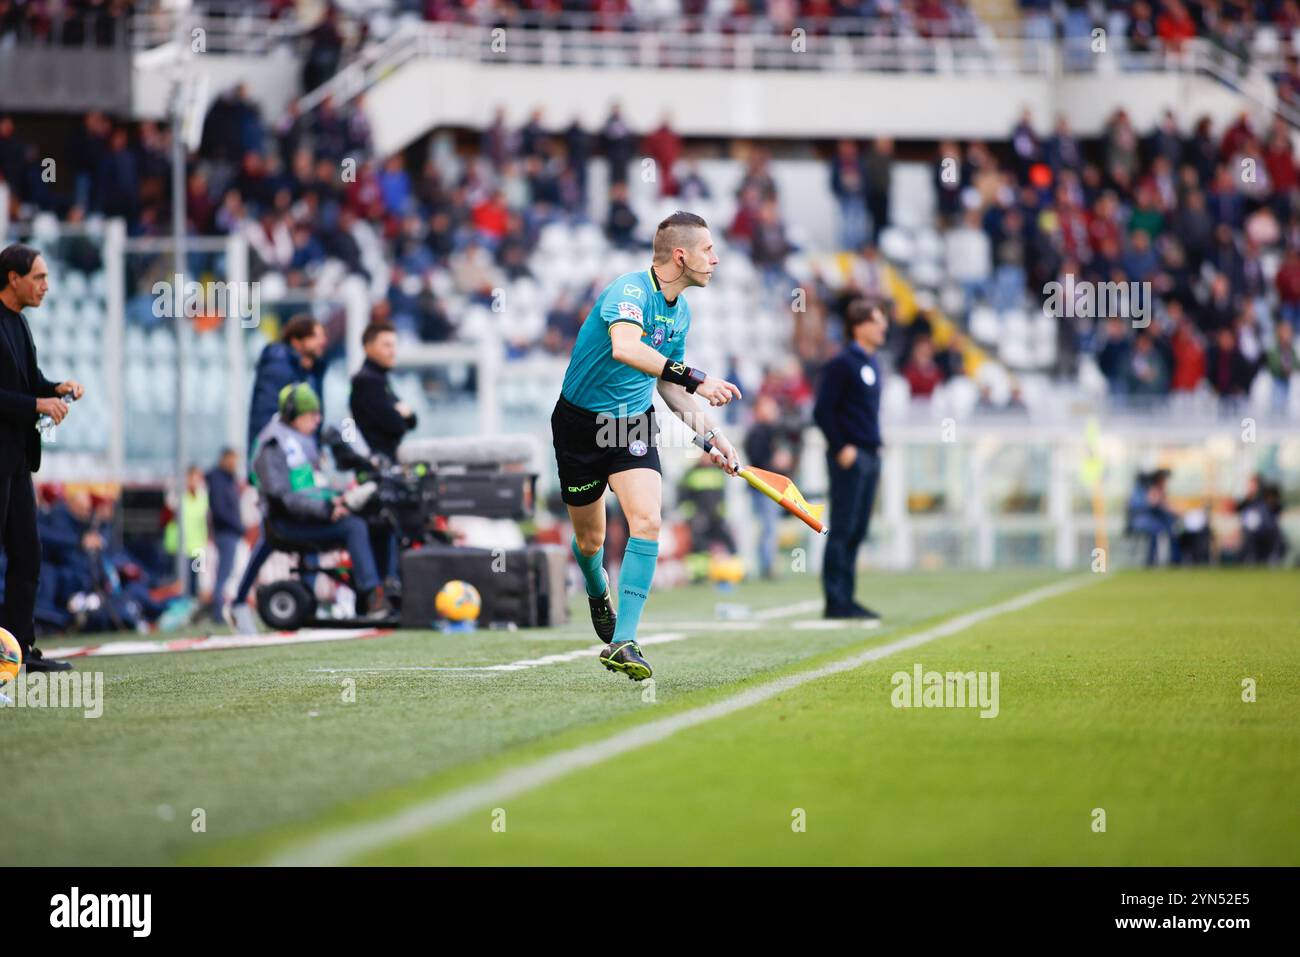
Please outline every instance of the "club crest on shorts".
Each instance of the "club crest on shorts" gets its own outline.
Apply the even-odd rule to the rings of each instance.
[[[648,450],[647,442],[638,439],[631,442],[627,449],[633,456],[642,456],[646,454]]]

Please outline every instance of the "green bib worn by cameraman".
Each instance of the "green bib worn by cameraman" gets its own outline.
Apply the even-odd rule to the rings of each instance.
[[[279,394],[279,411],[257,436],[252,469],[253,481],[259,492],[267,524],[279,537],[297,545],[346,549],[351,559],[352,583],[358,595],[358,605],[367,618],[384,619],[393,613],[383,593],[365,521],[349,511],[341,494],[327,486],[319,470],[321,454],[314,435],[321,419],[319,399],[308,383],[287,384]]]
[[[280,394],[280,410],[256,437],[251,480],[260,493],[265,514],[272,520],[288,518],[329,520],[333,509],[334,491],[326,486],[318,470],[321,452],[313,434],[306,434],[289,424],[300,416],[319,413],[320,403],[313,390],[305,383],[287,385]]]

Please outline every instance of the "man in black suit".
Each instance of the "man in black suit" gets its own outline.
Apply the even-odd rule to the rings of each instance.
[[[23,660],[28,671],[64,671],[72,666],[66,662],[44,659],[35,645],[34,610],[41,563],[34,484],[30,475],[40,469],[41,445],[37,424],[38,416],[48,416],[57,426],[68,413],[68,406],[61,396],[82,397],[84,388],[72,379],[58,384],[46,379],[38,367],[34,341],[21,309],[39,307],[49,287],[47,266],[41,254],[29,247],[14,243],[0,252],[0,545],[7,557],[4,606],[0,614],[0,625],[13,634],[23,649]]]
[[[882,388],[882,367],[879,354],[885,344],[889,323],[884,304],[858,299],[850,303],[845,312],[845,348],[824,366],[814,409],[814,420],[826,436],[831,525],[823,559],[823,584],[826,601],[825,618],[879,620],[879,614],[857,603],[854,597],[858,551],[868,532],[881,466],[882,442],[879,417]]]
[[[372,451],[381,453],[395,463],[398,458],[398,448],[405,434],[416,426],[417,418],[411,408],[398,399],[390,384],[388,374],[396,361],[397,339],[394,325],[384,320],[371,321],[363,333],[362,342],[366,358],[361,368],[353,378],[350,405],[353,418],[364,439]],[[379,566],[380,574],[391,588],[398,571],[398,540],[390,529],[376,525],[371,529],[371,545]]]
[[[361,368],[353,378],[350,405],[353,419],[370,449],[384,454],[393,462],[397,461],[399,445],[406,433],[415,427],[417,420],[413,411],[397,398],[389,382],[389,372],[396,362],[397,336],[392,324],[382,319],[370,323],[363,332],[362,343],[366,358]]]

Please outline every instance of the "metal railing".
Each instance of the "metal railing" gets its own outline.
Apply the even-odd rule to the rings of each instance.
[[[27,20],[19,19],[0,25],[0,49],[7,45],[30,48],[35,47],[84,48],[106,50],[126,47],[129,35],[129,22],[124,18],[100,14],[60,14],[47,18]]]
[[[1208,40],[1191,40],[1178,50],[1130,51],[1120,42],[1103,55],[1093,55],[1086,43],[986,34],[965,39],[911,36],[811,34],[796,41],[783,35],[658,32],[616,33],[578,30],[514,30],[447,23],[413,23],[361,51],[354,62],[321,87],[304,95],[299,107],[309,111],[330,95],[337,102],[348,101],[403,64],[420,57],[556,67],[671,69],[716,69],[1047,76],[1113,69],[1118,72],[1172,72],[1210,76],[1300,128],[1300,113],[1279,101],[1269,77]]]
[[[250,15],[222,16],[218,17],[195,15],[183,12],[160,11],[133,15],[130,21],[130,46],[136,50],[149,50],[175,41],[179,34],[192,44],[200,41],[199,31],[204,52],[229,54],[264,55],[279,47],[288,45],[296,49],[311,29],[295,19],[271,19]]]
[[[738,17],[733,15],[648,17],[632,11],[624,13],[542,13],[484,5],[476,10],[453,10],[450,16],[427,22],[412,13],[377,12],[361,20],[344,14],[335,21],[339,30],[351,39],[364,32],[381,39],[420,23],[514,30],[609,33],[647,33],[757,35],[792,37],[796,31],[807,36],[916,36],[926,38],[975,38],[997,32],[1013,37],[1023,34],[1018,20],[990,25],[971,15],[955,19],[929,20],[909,15],[886,18],[824,17],[797,17],[779,20],[763,16]],[[249,4],[204,4],[187,11],[160,10],[140,11],[133,14],[133,33],[166,37],[178,17],[220,27],[221,23],[240,24],[227,33],[254,36],[256,26],[268,32],[294,24],[304,33],[316,25],[291,17],[269,17],[267,8]]]
[[[621,19],[592,14],[545,15],[508,11],[478,18],[462,10],[456,22],[429,22],[407,17],[390,18],[388,34],[359,46],[361,22],[341,17],[338,24],[352,58],[329,82],[303,96],[299,107],[309,111],[329,96],[342,103],[360,94],[384,75],[415,58],[433,57],[483,63],[556,67],[954,74],[958,75],[1045,76],[1112,70],[1118,73],[1173,72],[1211,76],[1300,129],[1300,111],[1280,100],[1268,71],[1201,37],[1188,41],[1178,49],[1129,50],[1123,37],[1111,37],[1105,53],[1092,52],[1089,37],[1060,40],[1027,35],[1022,22],[918,21],[905,17],[891,19],[799,18],[783,24],[766,18],[678,18],[653,24],[630,14]],[[312,28],[293,18],[277,19],[235,10],[221,15],[145,11],[132,17],[131,43],[137,49],[153,48],[202,28],[207,52],[262,54],[285,44],[302,49]]]
[[[771,37],[792,40],[797,34],[806,37],[889,38],[925,41],[984,38],[1061,40],[1061,25],[1054,24],[1051,38],[1043,39],[1040,26],[1021,19],[995,20],[977,18],[973,13],[947,19],[923,19],[904,11],[892,17],[876,18],[738,16],[729,13],[688,17],[677,14],[655,17],[632,10],[620,13],[543,13],[483,5],[470,10],[458,9],[432,23],[512,31],[612,34],[693,36],[708,35]],[[146,47],[171,40],[178,17],[204,27],[231,52],[258,52],[268,43],[309,32],[316,24],[299,20],[294,14],[273,18],[268,5],[236,0],[200,0],[191,10],[141,9],[131,15],[131,33],[137,46]],[[428,22],[411,12],[377,11],[357,19],[344,13],[335,22],[346,39],[355,43],[363,34],[380,41]],[[1243,39],[1249,61],[1275,73],[1286,67],[1286,44],[1258,45],[1255,34],[1267,29],[1276,32],[1276,25],[1263,24]],[[1111,32],[1108,42],[1122,46],[1126,38]]]
[[[497,64],[624,69],[715,69],[812,71],[1042,75],[1054,70],[1057,56],[1051,42],[1018,38],[940,38],[912,36],[810,34],[796,39],[785,35],[670,32],[652,31],[633,33],[574,30],[516,30],[451,23],[410,23],[384,40],[371,45],[329,82],[305,95],[298,105],[308,111],[328,97],[342,103],[361,93],[379,79],[413,59],[425,57]]]
[[[1061,70],[1068,75],[1112,70],[1121,75],[1127,73],[1180,73],[1207,76],[1230,88],[1253,102],[1259,109],[1273,112],[1294,128],[1300,129],[1300,111],[1280,98],[1272,77],[1257,65],[1243,60],[1213,41],[1203,38],[1190,39],[1179,48],[1147,51],[1128,50],[1122,38],[1104,53],[1092,53],[1089,38],[1061,41]]]

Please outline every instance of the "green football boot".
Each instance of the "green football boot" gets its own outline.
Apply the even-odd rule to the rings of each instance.
[[[639,647],[635,641],[626,641],[616,644],[612,643],[606,646],[599,655],[599,660],[608,670],[622,672],[631,680],[640,681],[651,677],[653,673],[651,666],[641,655]]]

